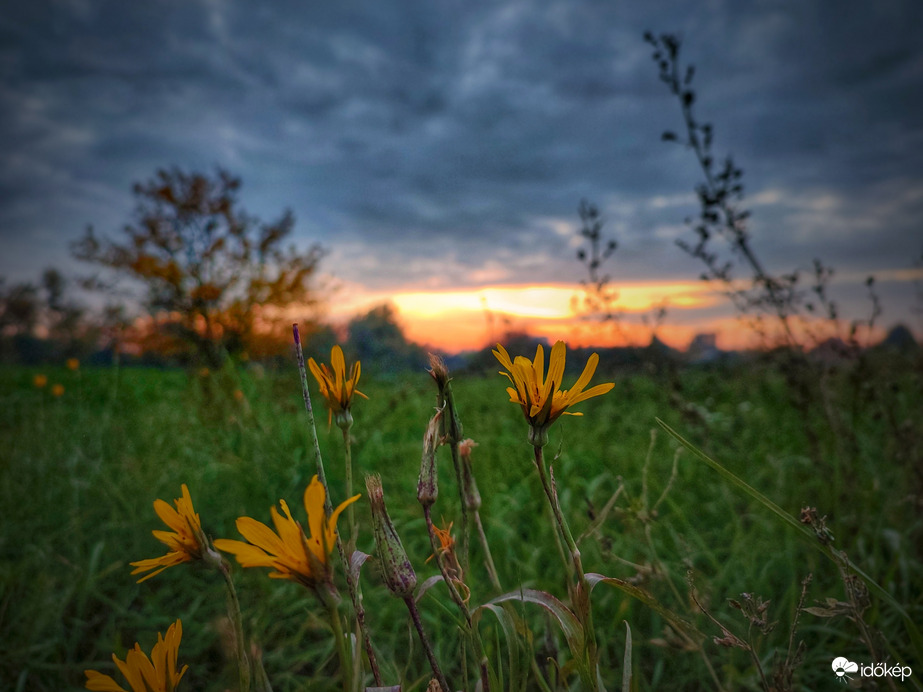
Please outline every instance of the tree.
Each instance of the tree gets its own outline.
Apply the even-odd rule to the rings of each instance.
[[[349,343],[358,360],[367,365],[374,363],[378,369],[396,371],[407,369],[422,369],[427,362],[426,351],[421,347],[407,340],[398,321],[396,312],[390,304],[382,304],[361,315],[354,317],[348,324]]]
[[[276,222],[265,224],[242,209],[237,198],[241,180],[220,169],[213,178],[201,173],[186,173],[176,168],[158,171],[152,180],[132,186],[137,202],[133,221],[122,229],[122,242],[97,238],[91,226],[72,249],[75,257],[103,268],[145,290],[140,300],[152,316],[151,342],[159,350],[193,357],[216,368],[221,363],[223,353],[265,355],[287,346],[288,308],[308,308],[318,303],[311,284],[323,253],[317,243],[302,251],[294,245],[282,246],[294,228],[294,217],[287,209]],[[114,289],[117,283],[106,283],[95,276],[89,283],[98,288]]]
[[[12,360],[18,362],[33,363],[73,356],[82,356],[91,350],[95,334],[85,319],[84,309],[69,297],[69,282],[57,269],[49,268],[42,273],[39,283],[21,282],[6,286],[4,279],[0,276],[0,360]]]
[[[31,333],[37,323],[39,312],[39,298],[37,289],[31,284],[23,282],[14,284],[7,287],[4,279],[0,276],[0,336],[11,336]]]

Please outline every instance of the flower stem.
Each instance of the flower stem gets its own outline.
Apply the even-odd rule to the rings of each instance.
[[[478,510],[473,511],[474,522],[477,529],[480,542],[484,551],[485,559],[485,563],[492,586],[498,591],[502,591],[502,589],[486,536]]]
[[[348,498],[353,496],[353,473],[350,434],[350,426],[346,425],[342,430],[344,443],[345,467],[345,496]],[[351,553],[355,548],[358,536],[358,527],[355,520],[355,510],[353,502],[347,509],[347,530],[346,532],[348,548],[347,553]]]
[[[332,513],[332,504],[324,470],[308,384],[307,374],[299,332],[297,324],[293,324],[293,334],[305,408],[308,416],[308,427],[313,443],[318,478],[325,490],[325,513],[329,518]],[[373,675],[377,686],[383,685],[380,672],[365,621],[365,614],[362,602],[361,591],[350,570],[350,560],[351,552],[347,553],[338,531],[336,537],[336,545],[346,577],[347,585]],[[351,456],[348,443],[348,433],[344,433],[347,438],[347,497],[351,497]],[[349,525],[355,525],[351,504],[348,510]]]
[[[585,684],[589,684],[592,690],[598,689],[598,655],[590,601],[590,588],[582,564],[581,554],[561,509],[555,489],[549,480],[545,465],[542,446],[534,446],[534,462],[539,474],[543,489],[550,504],[555,520],[569,550],[577,583],[572,593],[573,607],[584,632],[585,641],[584,662],[587,667]]]
[[[327,610],[329,620],[335,640],[343,681],[344,692],[353,692],[353,687],[351,657],[347,649],[347,641],[345,637],[337,606],[337,597],[332,593],[324,593],[325,588],[322,584],[315,590],[320,600]]]
[[[451,692],[451,688],[448,683],[436,659],[428,638],[423,627],[422,621],[412,594],[403,599],[410,613],[420,640],[430,664],[433,674],[441,688],[443,692]]]
[[[361,586],[354,577],[350,566],[352,553],[347,557],[346,548],[337,532],[336,541],[337,549],[344,567],[347,585],[360,633],[372,673],[377,686],[383,686],[380,670],[365,620],[365,612],[362,600]]]
[[[440,553],[440,543],[437,537],[432,519],[430,506],[424,506],[424,514],[432,548],[443,579],[448,588],[450,596],[457,606],[465,620],[465,632],[471,640],[478,660],[483,692],[489,692],[490,686],[486,658],[477,628],[473,622],[467,605],[456,587],[455,580],[449,572],[442,555]]]
[[[239,686],[240,692],[248,692],[250,688],[250,663],[246,653],[240,606],[230,573],[230,569],[226,561],[222,560],[220,566],[220,570],[224,578],[227,591],[227,607],[228,615],[234,628],[234,632],[236,648],[236,655],[238,660]]]

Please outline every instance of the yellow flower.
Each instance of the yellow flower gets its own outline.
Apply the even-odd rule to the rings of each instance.
[[[66,361],[66,367],[70,370],[74,371],[78,370],[79,366],[79,360],[76,358],[68,358]]]
[[[58,383],[52,386],[51,391],[52,395],[56,397],[60,397],[64,394],[65,390],[64,386]]]
[[[36,374],[33,378],[33,383],[34,387],[39,388],[43,388],[47,385],[48,379],[46,375],[42,374]]]
[[[214,540],[215,547],[222,551],[234,554],[242,567],[268,567],[275,570],[268,575],[272,578],[287,579],[311,587],[329,579],[329,556],[335,546],[337,518],[345,508],[361,496],[356,495],[341,503],[328,519],[325,510],[326,492],[315,474],[304,492],[304,503],[309,530],[307,536],[300,523],[296,522],[284,500],[280,500],[284,518],[273,506],[270,511],[276,532],[261,522],[246,516],[238,518],[236,522],[237,529],[250,543],[227,539]]]
[[[173,692],[188,668],[186,664],[179,672],[176,668],[178,650],[182,635],[182,622],[178,620],[168,628],[165,637],[158,633],[158,640],[152,650],[150,658],[141,650],[140,645],[136,643],[133,649],[128,651],[125,661],[121,661],[113,654],[112,659],[130,685],[130,692]],[[101,692],[128,692],[111,677],[94,670],[84,670],[87,679],[85,685],[86,689]]]
[[[595,372],[599,358],[595,352],[591,355],[583,372],[570,390],[561,390],[565,363],[566,347],[562,341],[557,341],[551,349],[547,378],[544,372],[544,349],[538,344],[534,361],[519,355],[513,361],[500,343],[492,353],[507,371],[501,373],[509,379],[513,386],[507,388],[511,402],[519,404],[530,426],[530,443],[541,447],[547,440],[547,427],[563,414],[578,415],[582,413],[566,410],[570,407],[587,399],[607,393],[614,387],[614,383],[600,384],[585,390]]]
[[[332,417],[336,416],[338,425],[348,427],[352,421],[349,411],[352,397],[355,394],[367,399],[366,395],[356,389],[361,370],[359,360],[352,366],[349,379],[346,379],[346,366],[343,352],[339,345],[334,345],[331,351],[331,368],[324,364],[318,365],[313,358],[309,358],[308,365],[319,386],[321,395],[325,398],[328,409],[328,426]]]
[[[182,483],[182,497],[174,500],[175,509],[163,500],[157,499],[154,503],[155,512],[172,531],[154,530],[153,535],[170,549],[168,553],[160,557],[130,563],[135,569],[130,573],[134,575],[156,570],[140,578],[138,583],[157,575],[169,567],[203,558],[209,551],[201,526],[199,515],[195,511],[187,485]]]

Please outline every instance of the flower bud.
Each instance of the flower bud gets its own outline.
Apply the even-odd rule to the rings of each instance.
[[[411,597],[417,583],[417,577],[404,549],[394,526],[387,512],[384,499],[381,477],[377,475],[366,475],[366,485],[370,502],[373,527],[381,568],[387,586],[394,595],[403,598]]]
[[[449,372],[442,358],[433,354],[429,354],[430,366],[430,373],[438,387],[437,402],[437,408],[446,410],[446,414],[442,420],[442,434],[449,442],[456,442],[461,439],[462,427],[455,405],[450,382]]]
[[[437,411],[428,424],[424,437],[422,458],[418,486],[418,500],[424,508],[432,506],[436,502],[438,495],[438,478],[436,462],[436,450],[440,442],[440,432],[442,411]]]
[[[535,447],[544,447],[548,441],[548,424],[540,425],[529,424],[528,441]]]
[[[441,394],[449,380],[449,375],[448,370],[443,359],[437,355],[429,353],[430,370],[429,371],[431,375],[436,382]]]

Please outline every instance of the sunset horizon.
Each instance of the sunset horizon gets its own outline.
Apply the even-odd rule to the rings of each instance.
[[[619,296],[612,306],[618,315],[613,319],[600,319],[574,309],[583,294],[579,285],[562,283],[533,285],[503,284],[430,290],[370,291],[357,284],[342,287],[333,293],[325,321],[342,328],[352,319],[384,305],[389,306],[406,339],[424,347],[451,354],[481,350],[494,345],[508,334],[523,334],[553,342],[561,339],[571,347],[641,347],[649,345],[655,333],[658,340],[676,350],[685,351],[698,335],[714,335],[717,348],[727,351],[759,349],[767,344],[734,313],[732,305],[721,290],[704,282],[672,282],[642,281],[611,286]],[[904,324],[919,338],[918,330],[904,320],[896,318],[874,326],[871,332],[862,324],[857,339],[864,345],[880,341],[896,324]],[[818,339],[845,335],[849,327],[849,320],[839,320],[835,326],[817,318]],[[896,273],[890,277],[898,283],[923,279],[923,270]],[[653,329],[654,311],[662,305],[666,310],[661,323]]]

